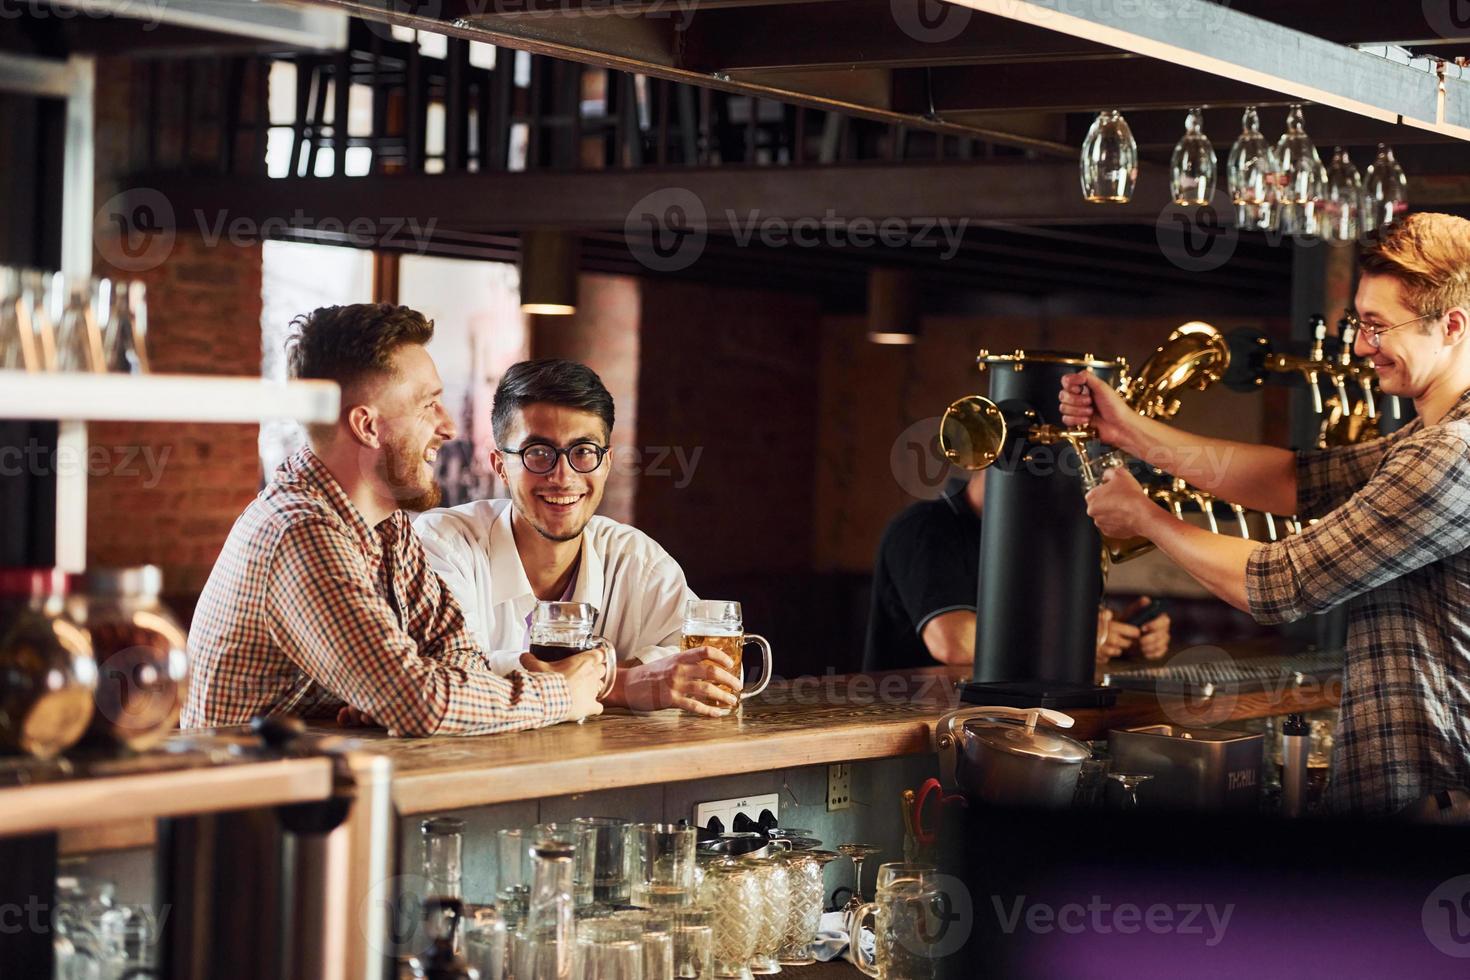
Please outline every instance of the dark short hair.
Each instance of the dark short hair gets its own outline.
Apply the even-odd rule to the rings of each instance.
[[[545,403],[595,414],[604,422],[606,436],[610,437],[615,418],[613,398],[596,373],[584,364],[564,359],[551,358],[518,362],[506,370],[497,387],[492,406],[492,428],[497,445],[504,447],[511,427],[521,409],[534,403]]]
[[[301,379],[331,380],[346,387],[373,373],[387,373],[390,369],[391,357],[401,347],[409,344],[426,345],[432,337],[435,325],[421,313],[408,307],[385,304],[358,304],[322,307],[297,317],[290,323],[295,332],[286,342],[291,377]]]

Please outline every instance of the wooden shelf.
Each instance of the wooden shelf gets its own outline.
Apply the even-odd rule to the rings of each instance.
[[[325,800],[333,793],[332,761],[324,757],[194,767],[107,777],[68,779],[0,789],[0,836],[82,828],[96,825],[99,814],[105,814],[109,825],[118,826],[139,820]],[[112,846],[137,846],[130,840],[111,842]],[[99,837],[91,842],[100,846],[109,846]]]
[[[75,421],[249,423],[270,420],[294,420],[304,423],[336,421],[341,397],[336,383],[324,381],[271,382],[260,378],[186,375],[152,375],[33,373],[0,370],[0,418]]]

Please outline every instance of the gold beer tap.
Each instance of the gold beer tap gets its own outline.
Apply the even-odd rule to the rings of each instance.
[[[1365,415],[1370,420],[1377,420],[1377,415],[1374,388],[1376,374],[1370,359],[1354,360],[1354,349],[1357,331],[1350,319],[1344,316],[1339,325],[1339,338],[1342,344],[1338,354],[1338,361],[1343,372],[1357,383],[1361,392]]]
[[[1243,540],[1251,540],[1251,536],[1245,508],[1241,505],[1234,503],[1229,504],[1235,516],[1240,530],[1240,535]]]
[[[1194,487],[1190,487],[1181,480],[1176,480],[1176,484],[1183,485],[1185,493],[1200,509],[1206,517],[1211,532],[1218,534],[1220,530],[1219,525],[1214,513],[1214,504],[1216,499],[1213,495]]]
[[[1273,352],[1265,356],[1263,365],[1267,370],[1279,373],[1299,373],[1303,376],[1312,395],[1314,411],[1319,415],[1324,413],[1323,401],[1318,385],[1320,376],[1324,371],[1330,373],[1336,381],[1336,365],[1326,361],[1324,347],[1326,332],[1325,319],[1314,316],[1314,340],[1308,356],[1304,358],[1290,354]],[[1346,404],[1344,387],[1344,405]]]

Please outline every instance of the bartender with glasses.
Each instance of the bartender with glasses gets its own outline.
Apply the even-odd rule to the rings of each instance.
[[[1470,220],[1426,212],[1391,223],[1361,249],[1354,354],[1372,360],[1383,393],[1412,399],[1419,418],[1388,437],[1357,445],[1301,453],[1192,435],[1134,413],[1108,384],[1086,371],[1064,377],[1059,398],[1065,424],[1095,427],[1101,440],[1137,457],[1169,462],[1162,468],[1223,499],[1265,512],[1294,513],[1313,522],[1300,534],[1267,545],[1215,534],[1178,519],[1153,503],[1125,468],[1114,469],[1088,497],[1088,511],[1103,534],[1120,538],[1142,534],[1216,595],[1265,624],[1287,622],[1346,603],[1348,632],[1341,718],[1334,741],[1326,803],[1333,811],[1391,814],[1432,795],[1470,785],[1470,555]],[[1217,473],[1202,461],[1223,458],[1232,463]]]

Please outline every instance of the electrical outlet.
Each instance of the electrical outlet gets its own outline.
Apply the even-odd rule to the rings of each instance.
[[[695,813],[695,822],[700,827],[708,827],[711,817],[719,819],[724,832],[733,832],[736,814],[743,813],[753,821],[758,821],[762,812],[767,810],[774,817],[779,818],[778,806],[779,794],[765,794],[696,804]]]
[[[827,808],[828,812],[847,809],[851,804],[851,768],[849,764],[838,764],[829,766],[827,798]]]

